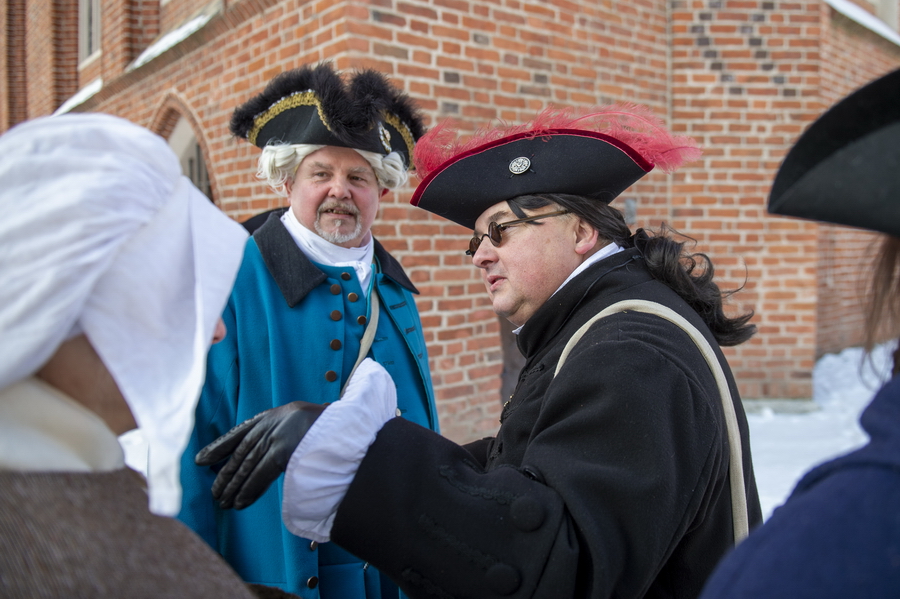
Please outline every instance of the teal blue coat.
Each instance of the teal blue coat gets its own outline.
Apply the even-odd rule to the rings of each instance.
[[[235,425],[264,410],[297,400],[321,403],[338,401],[340,392],[357,358],[365,324],[359,321],[370,316],[368,303],[352,268],[331,267],[313,263],[300,250],[276,214],[247,241],[244,258],[236,283],[223,315],[228,335],[209,352],[207,378],[196,412],[196,425],[182,461],[183,504],[179,519],[205,539],[247,582],[279,587],[308,599],[374,599],[399,596],[395,586],[371,567],[331,543],[319,545],[291,534],[281,522],[282,477],[253,505],[241,511],[217,509],[209,492],[216,473],[210,468],[198,468],[192,461],[196,452]],[[437,432],[438,426],[426,347],[413,295],[417,291],[394,258],[375,240],[376,271],[372,282],[382,304],[376,335],[369,354],[389,371],[397,387],[398,405],[403,417]]]

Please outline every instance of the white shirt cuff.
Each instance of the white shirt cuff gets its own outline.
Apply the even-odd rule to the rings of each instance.
[[[353,374],[341,399],[325,409],[304,437],[290,458],[285,475],[281,517],[289,531],[296,535],[322,543],[330,540],[330,533],[337,510],[351,483],[361,462],[381,427],[396,415],[397,401],[395,384],[386,370],[370,358],[365,358]]]

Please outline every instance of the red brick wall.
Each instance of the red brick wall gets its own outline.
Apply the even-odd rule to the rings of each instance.
[[[158,26],[161,26],[162,31],[170,31],[175,29],[192,18],[209,4],[209,0],[151,0],[155,4],[157,21]],[[235,2],[224,2],[224,4],[232,4]]]
[[[160,33],[160,0],[101,0],[101,36],[102,54],[100,58],[100,70],[104,81],[111,81],[123,74],[127,68]],[[189,4],[186,2],[175,2],[174,4]]]
[[[702,163],[684,170],[673,189],[671,224],[697,238],[701,250],[709,252],[717,264],[722,288],[736,288],[744,283],[744,290],[732,298],[733,310],[755,309],[759,333],[751,342],[727,352],[744,397],[810,397],[811,373],[815,349],[816,225],[767,217],[765,207],[770,185],[781,158],[800,132],[823,109],[819,94],[821,2],[744,2],[673,2],[673,125],[697,138],[707,149]]]
[[[23,0],[9,0],[0,4],[0,74],[2,78],[0,89],[0,130],[6,130],[13,120],[10,116],[10,88],[25,87],[16,85],[15,75],[10,71],[17,71],[24,75],[24,52],[20,51],[21,59],[17,61],[15,51],[10,40],[17,37],[21,38],[21,43],[24,44],[24,30],[23,19],[17,20],[15,16],[17,9],[25,9]]]
[[[26,14],[26,0],[8,0],[0,6],[0,57],[0,72],[3,76],[0,88],[0,130],[6,130],[12,125],[27,118],[27,69],[25,56]]]
[[[25,39],[26,74],[25,89],[28,104],[26,114],[27,118],[51,113],[58,105],[54,92],[53,74],[54,44],[53,36],[46,33],[54,30],[54,13],[52,0],[26,2]]]
[[[822,1],[780,2],[717,0],[529,0],[500,3],[483,0],[232,0],[201,31],[133,72],[123,69],[148,41],[140,26],[117,37],[108,59],[104,24],[103,90],[78,109],[121,114],[166,136],[179,116],[189,119],[206,157],[216,204],[239,220],[282,202],[254,178],[257,149],[231,138],[226,126],[232,111],[279,72],[313,61],[331,58],[339,69],[370,66],[386,72],[420,102],[430,122],[453,116],[467,132],[493,119],[520,122],[548,103],[588,105],[630,100],[648,105],[678,132],[694,135],[706,150],[702,160],[671,176],[654,172],[623,195],[637,200],[637,226],[658,227],[663,221],[698,239],[696,250],[710,253],[724,288],[746,287],[728,303],[733,312],[755,309],[760,333],[752,342],[728,352],[744,397],[809,397],[811,369],[818,349],[845,340],[820,322],[838,323],[853,303],[823,291],[819,254],[848,267],[834,268],[841,290],[856,258],[843,241],[840,252],[830,251],[817,224],[766,216],[765,204],[772,178],[783,155],[806,126],[846,90],[900,63],[895,46],[849,23],[838,24]],[[461,252],[467,233],[462,228],[407,205],[413,185],[385,197],[375,233],[400,260],[422,292],[418,301],[426,331],[444,433],[456,440],[469,440],[495,431],[503,357],[499,321],[491,310],[474,268]],[[157,18],[164,33],[198,11],[199,2],[133,1],[118,19],[126,29],[140,17],[152,26]],[[28,83],[35,90],[50,76],[35,57],[43,37],[29,38]],[[50,113],[57,105],[28,93],[29,116]],[[845,47],[869,58],[874,66],[859,70]],[[29,19],[39,21],[46,2],[28,2]],[[92,63],[80,72],[82,86],[102,69]],[[853,81],[839,83],[837,73],[853,70]]]
[[[132,5],[131,1],[113,0],[101,0],[101,41],[102,53],[101,60],[103,81],[109,81],[123,73],[127,65],[132,59],[130,11]]]
[[[55,106],[61,104],[78,91],[79,85],[77,68],[78,64],[78,0],[55,0],[53,20],[54,28],[51,34],[54,43],[53,74],[53,99]]]
[[[131,42],[133,58],[135,58],[157,38],[161,31],[168,31],[169,29],[161,28],[161,16],[166,11],[161,6],[160,0],[132,0],[131,4],[130,19],[128,24],[129,30],[129,35],[133,41]],[[187,4],[183,0],[174,4]]]

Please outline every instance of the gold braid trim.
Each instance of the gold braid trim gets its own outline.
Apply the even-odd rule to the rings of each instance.
[[[387,113],[383,113],[383,117],[385,121],[399,131],[405,142],[407,147],[409,161],[412,162],[413,151],[415,143],[415,141],[409,128],[395,115]]]
[[[331,129],[325,116],[320,101],[312,90],[308,90],[304,92],[296,92],[280,100],[274,104],[264,112],[255,117],[253,126],[250,131],[247,138],[249,142],[255,145],[257,137],[262,128],[278,115],[288,110],[302,106],[316,106],[320,120],[330,132]]]

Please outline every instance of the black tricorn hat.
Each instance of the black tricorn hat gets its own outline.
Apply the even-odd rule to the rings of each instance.
[[[667,172],[673,171],[685,162],[696,159],[701,153],[691,138],[671,136],[660,120],[645,106],[620,104],[601,108],[579,115],[570,109],[547,108],[529,123],[520,126],[480,130],[466,144],[456,141],[457,134],[443,124],[433,129],[420,140],[415,152],[416,169],[421,181],[410,203],[471,229],[483,211],[499,202],[527,194],[546,193],[564,193],[586,196],[607,204],[657,165]]]
[[[799,217],[869,229],[900,237],[900,69],[861,88],[839,102],[826,112],[805,131],[784,159],[775,178],[768,202],[768,211],[774,214]]]
[[[421,116],[410,98],[391,84],[384,75],[370,69],[355,73],[347,84],[328,62],[284,72],[275,77],[262,92],[235,110],[230,123],[231,132],[261,148],[273,143],[330,145],[364,150],[386,155],[393,151],[400,152],[408,168],[415,142],[424,132]]]

